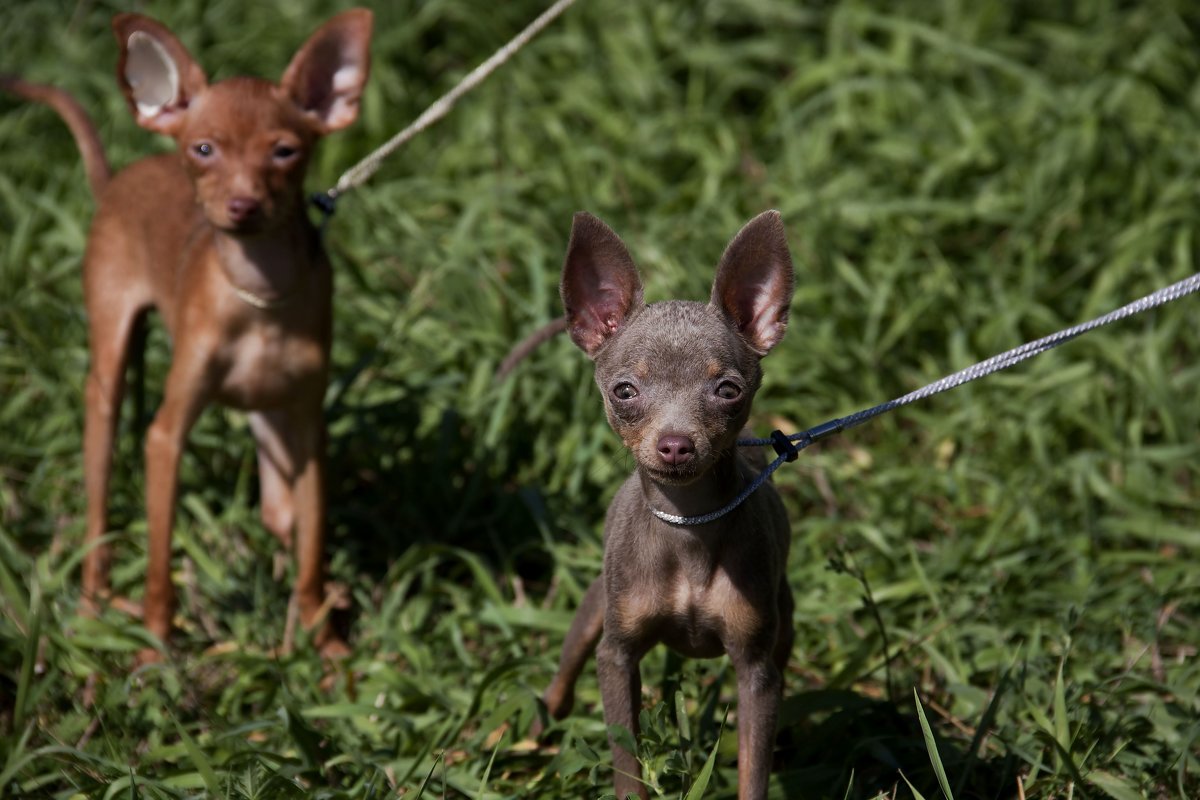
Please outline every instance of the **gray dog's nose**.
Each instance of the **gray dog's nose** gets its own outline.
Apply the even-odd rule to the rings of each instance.
[[[666,463],[676,466],[680,466],[690,461],[695,452],[694,442],[687,436],[671,434],[666,434],[659,439],[657,449],[661,459]]]

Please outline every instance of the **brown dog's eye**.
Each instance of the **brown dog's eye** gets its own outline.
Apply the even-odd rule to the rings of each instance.
[[[284,144],[280,144],[275,147],[273,151],[273,157],[277,160],[288,160],[294,157],[298,152],[297,148]]]
[[[210,142],[200,142],[193,145],[192,148],[193,153],[202,159],[206,159],[215,154],[215,148]]]
[[[717,396],[725,400],[733,400],[738,398],[742,393],[741,389],[737,385],[730,381],[722,381],[716,389]]]
[[[617,385],[613,390],[614,396],[620,400],[630,400],[638,396],[638,390],[631,383],[623,382]]]

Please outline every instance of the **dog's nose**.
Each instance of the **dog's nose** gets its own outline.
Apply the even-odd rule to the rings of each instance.
[[[257,214],[261,206],[258,200],[251,197],[239,196],[230,199],[227,204],[228,214],[232,221],[237,222],[243,222]]]
[[[680,466],[691,460],[695,452],[695,444],[688,436],[669,434],[663,436],[659,439],[657,448],[661,459],[669,465]]]

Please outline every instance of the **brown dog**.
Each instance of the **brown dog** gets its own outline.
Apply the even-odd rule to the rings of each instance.
[[[84,452],[87,510],[83,595],[89,611],[109,595],[109,548],[103,544],[113,441],[131,340],[149,308],[157,309],[174,343],[163,403],[148,431],[145,449],[149,551],[143,611],[146,628],[165,642],[176,605],[169,564],[180,456],[190,429],[205,406],[215,401],[248,411],[258,450],[263,524],[289,548],[295,531],[298,574],[295,595],[301,624],[313,629],[323,621],[325,505],[323,394],[327,383],[331,330],[331,267],[306,213],[302,180],[318,137],[353,123],[368,70],[372,14],[354,9],[328,20],[296,53],[279,84],[243,76],[212,84],[175,36],[160,23],[136,14],[120,14],[112,22],[121,51],[117,79],[140,126],[175,138],[179,152],[141,159],[111,178],[95,128],[77,103],[62,91],[6,77],[0,87],[58,109],[73,131],[99,205],[91,227],[83,270],[91,355],[87,384]],[[327,625],[313,632],[324,654],[340,655],[347,647]],[[155,660],[157,650],[142,652],[141,660]]]
[[[557,673],[543,696],[550,715],[561,720],[573,706],[574,685],[590,652],[595,646],[606,723],[623,725],[636,735],[641,696],[639,662],[650,647],[661,641],[683,655],[708,658],[728,653],[737,672],[739,799],[765,799],[783,677],[793,640],[793,598],[784,576],[790,536],[786,514],[774,488],[766,483],[728,514],[702,524],[679,520],[714,511],[733,500],[756,473],[735,448],[761,378],[759,360],[783,338],[793,286],[792,266],[779,213],[767,212],[750,221],[729,244],[720,263],[709,304],[675,301],[644,305],[638,272],[621,239],[599,219],[586,214],[576,214],[560,288],[571,339],[595,361],[595,380],[603,396],[609,422],[636,459],[637,469],[616,494],[606,518],[603,571],[587,592],[568,633]],[[636,757],[612,741],[617,795],[647,796]]]

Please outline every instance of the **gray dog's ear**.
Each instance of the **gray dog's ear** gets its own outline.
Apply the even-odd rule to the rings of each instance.
[[[118,82],[139,125],[150,130],[172,135],[179,131],[191,100],[207,88],[207,80],[203,71],[185,48],[166,26],[149,17],[132,12],[116,15],[112,24],[120,49],[118,68]]]
[[[757,353],[764,355],[781,340],[785,332],[793,289],[793,269],[780,213],[773,210],[760,214],[745,225],[728,245],[718,266],[710,303],[722,311]]]
[[[618,331],[632,312],[643,305],[643,289],[637,269],[624,244],[614,232],[598,218],[585,212],[579,212],[574,217],[570,240],[563,268],[560,289],[570,335],[575,344],[591,357]]]

